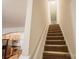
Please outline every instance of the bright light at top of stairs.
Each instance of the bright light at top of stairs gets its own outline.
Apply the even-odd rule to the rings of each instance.
[[[49,2],[51,5],[55,5],[56,3],[56,1],[54,0],[49,0]]]

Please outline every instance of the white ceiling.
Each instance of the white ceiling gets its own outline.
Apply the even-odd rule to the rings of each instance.
[[[3,0],[2,3],[3,3],[2,8],[2,24],[3,26],[1,27],[5,28],[18,27],[24,27],[25,23],[25,19],[26,15],[25,17],[26,11],[26,0]]]

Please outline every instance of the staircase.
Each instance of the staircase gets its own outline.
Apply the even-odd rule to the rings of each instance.
[[[43,57],[43,59],[71,59],[68,49],[68,48],[65,41],[61,30],[58,24],[53,24],[55,25],[50,25],[49,28],[46,40],[44,48]]]

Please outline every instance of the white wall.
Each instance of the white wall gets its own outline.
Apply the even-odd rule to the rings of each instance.
[[[72,57],[72,59],[75,59],[76,56],[75,53],[76,55],[75,50],[76,50],[75,47],[76,49],[75,44],[76,38],[75,37],[76,33],[75,35],[75,26],[76,28],[75,23],[75,19],[76,21],[75,14],[75,0],[58,0],[57,4],[58,2],[58,7],[57,14],[58,12],[57,19],[57,23],[61,25],[60,26],[62,30],[67,44]]]
[[[19,19],[18,20],[19,20],[17,23],[17,20],[14,22],[13,23],[14,19],[13,21],[14,18],[8,19],[9,23],[7,22],[8,25],[6,26],[8,27],[4,26],[3,33],[15,32],[19,32],[23,31],[24,32],[24,36],[22,36],[23,41],[20,43],[24,43],[22,45],[23,50],[21,56],[20,55],[19,59],[25,59],[29,58],[29,55],[34,55],[34,51],[36,51],[36,47],[38,46],[38,42],[42,39],[40,39],[43,33],[41,33],[45,31],[45,27],[46,28],[48,29],[48,25],[50,22],[50,18],[49,20],[50,16],[50,15],[48,11],[48,6],[47,8],[48,4],[48,0],[24,0],[23,2],[25,3],[23,4],[26,8],[26,10],[24,9],[22,10],[25,10],[24,15],[25,13],[27,14],[23,16],[25,17],[26,15],[26,19],[24,18],[21,18],[21,22]],[[18,13],[17,16],[15,15],[16,13],[17,12],[19,13],[21,11],[17,9],[17,10],[18,11],[14,10],[13,9],[10,5],[8,3],[8,7],[9,5],[12,9],[12,10],[10,8],[11,12],[11,15],[8,13],[6,14],[9,14],[11,16],[12,14],[12,18],[13,16],[18,17],[16,18],[20,17]],[[22,28],[20,27],[22,26],[17,26],[19,22],[20,21],[21,23],[22,20],[23,19],[25,19],[25,23],[22,22],[24,24]],[[12,2],[10,3],[13,7],[13,3],[15,3],[15,1],[12,3],[13,0],[10,1]],[[30,44],[29,46],[29,42],[30,40]],[[18,2],[20,0],[16,1]],[[14,5],[14,9],[15,9],[15,7]],[[33,1],[33,6],[32,4]],[[31,28],[31,33],[30,31]],[[10,20],[12,19],[12,21]],[[9,0],[8,1],[10,2]],[[21,1],[20,2],[21,4]]]
[[[25,34],[29,29],[27,30],[25,29],[27,27],[25,24],[27,24],[27,22],[25,22],[27,17],[28,18],[29,15],[30,13],[30,11],[29,12],[27,11],[28,8],[30,10],[28,7],[32,8],[29,5],[32,5],[29,3],[30,0],[4,0],[2,1],[3,5],[2,8],[3,10],[2,11],[3,12],[2,15],[3,17],[2,17],[3,19],[2,20],[4,21],[2,22],[3,24],[2,24],[3,25],[2,27],[4,28],[2,29],[3,31],[2,31],[2,34],[11,33],[11,32],[19,32],[19,33],[22,33],[21,39],[22,39],[21,42],[22,43],[21,46],[23,50],[22,50],[22,54],[20,58],[22,59],[28,58],[26,54],[27,54],[27,51],[26,48],[29,49],[28,47],[26,47],[26,45],[29,46],[26,39],[28,39],[28,38],[24,37],[24,33],[26,37],[27,35]],[[27,14],[28,14],[28,17]],[[28,12],[28,13],[27,13]],[[30,23],[29,23],[30,24]],[[29,26],[28,26],[29,27]],[[26,30],[26,31],[25,31]]]
[[[16,27],[24,27],[25,23],[26,13],[26,4],[27,0],[2,0],[2,24],[3,26],[1,27],[5,28]]]
[[[11,27],[13,28],[3,28],[2,30],[2,34],[11,33],[12,33],[15,32],[13,33],[18,32],[24,32],[24,27],[13,27],[15,28]]]
[[[21,55],[19,59],[28,59],[29,57],[29,46],[30,34],[30,30],[31,22],[32,18],[31,20],[32,16],[31,18],[32,14],[32,8],[33,0],[27,0],[26,6],[27,4],[26,13],[26,18],[24,31],[24,38],[22,43],[23,43],[22,47],[24,48]]]
[[[48,0],[33,0],[33,4],[32,15],[31,27],[30,38],[30,43],[29,50],[30,48],[29,52],[30,58],[33,59],[33,57],[34,57],[38,47],[40,41],[43,33],[44,33],[46,27],[47,28],[48,28],[49,22],[49,16],[48,12],[49,14],[48,9]],[[40,53],[42,49],[41,48],[44,48],[42,47],[40,48],[39,47],[40,51]],[[36,59],[41,59],[39,57]],[[39,55],[41,58],[40,54]],[[42,40],[44,40],[43,38]],[[47,32],[47,31],[46,30],[46,32]],[[44,35],[44,37],[45,37],[45,36]]]

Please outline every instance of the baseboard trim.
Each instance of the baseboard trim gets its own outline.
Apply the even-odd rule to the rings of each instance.
[[[62,31],[64,37],[67,45],[68,47],[69,52],[71,56],[71,59],[76,59],[76,55],[72,53],[70,47],[68,43],[68,39],[67,41],[66,38],[64,34],[65,34],[60,24],[60,27]]]
[[[31,55],[30,54],[30,59],[38,59],[38,53],[41,52],[38,50],[42,50],[43,51],[43,47],[45,43],[47,33],[49,25],[46,25],[41,36],[41,39],[38,44],[35,50],[35,53]],[[41,59],[42,55],[41,57],[39,59]],[[42,48],[40,48],[41,46]],[[45,39],[44,40],[44,38],[45,38]]]

